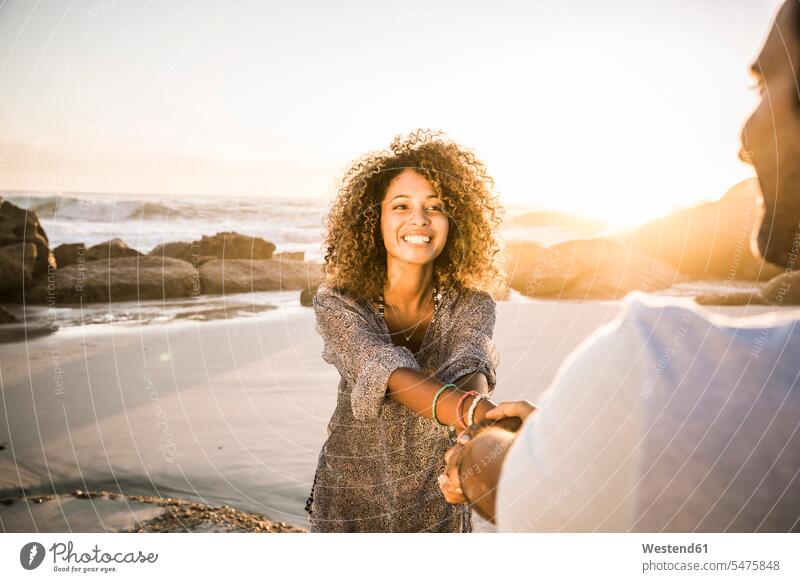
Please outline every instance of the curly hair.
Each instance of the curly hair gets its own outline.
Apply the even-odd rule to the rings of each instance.
[[[353,163],[345,173],[328,215],[324,242],[326,283],[361,300],[370,300],[382,293],[386,283],[386,252],[381,230],[381,203],[392,180],[406,169],[412,169],[427,179],[442,201],[449,224],[449,232],[444,249],[434,262],[434,274],[437,284],[445,289],[465,287],[486,292],[499,299],[506,292],[506,275],[499,234],[503,210],[493,189],[494,181],[487,175],[485,165],[469,150],[447,139],[442,132],[418,130],[406,136],[397,136],[387,150],[368,153]]]

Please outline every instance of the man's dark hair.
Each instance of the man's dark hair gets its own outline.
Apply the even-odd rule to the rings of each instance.
[[[795,32],[800,39],[800,0],[796,0],[794,4],[793,14],[794,18]]]

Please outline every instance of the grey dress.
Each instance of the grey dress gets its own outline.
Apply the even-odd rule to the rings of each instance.
[[[492,339],[496,305],[490,295],[470,289],[443,291],[438,310],[429,326],[416,357],[407,347],[393,345],[385,320],[375,304],[362,303],[323,284],[313,300],[317,331],[324,340],[323,359],[337,368],[341,375],[336,408],[328,426],[329,436],[320,453],[314,484],[306,506],[313,532],[471,532],[471,512],[466,505],[451,506],[444,499],[437,485],[437,478],[444,468],[444,454],[452,444],[455,434],[386,397],[387,381],[392,372],[400,367],[424,371],[449,384],[475,371],[484,372],[492,391],[496,382],[495,370],[499,359]]]

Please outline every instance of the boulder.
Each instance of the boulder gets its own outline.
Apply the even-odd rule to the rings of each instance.
[[[506,244],[505,248],[506,266],[508,274],[508,283],[509,287],[524,294],[528,294],[533,280],[533,275],[534,269],[542,255],[546,252],[546,248],[538,243],[525,241],[513,241]]]
[[[639,251],[669,264],[688,277],[701,280],[769,280],[781,272],[780,268],[765,261],[755,254],[751,247],[752,232],[759,219],[757,205],[759,193],[757,180],[751,179],[736,185],[719,201],[701,204],[692,208],[676,212],[668,216],[645,224],[629,235],[618,239]]]
[[[0,305],[0,324],[4,324],[17,323],[18,319],[11,314],[4,306]]]
[[[44,303],[51,305],[97,302],[162,299],[192,296],[193,282],[197,287],[197,272],[190,263],[173,258],[142,256],[90,261],[57,269],[44,280],[37,283],[26,295],[26,300],[31,303]]]
[[[264,260],[271,259],[275,248],[274,244],[261,238],[243,235],[233,232],[221,232],[213,236],[203,236],[200,242],[200,255],[216,257],[222,259],[233,259]]]
[[[19,207],[6,200],[1,200],[0,205],[0,247],[12,245],[25,242],[35,244],[37,252],[31,258],[35,261],[32,272],[34,278],[46,273],[53,259],[49,251],[49,241],[36,213]]]
[[[266,260],[226,260],[210,260],[200,266],[201,287],[204,294],[226,294],[258,291],[301,290],[321,281],[323,277],[322,265],[297,261],[272,259]]]
[[[80,262],[81,260],[85,261],[86,253],[86,248],[84,243],[64,243],[55,248],[52,252],[56,263],[57,268],[61,268]]]
[[[0,247],[0,294],[12,294],[30,286],[32,282],[37,259],[38,248],[33,242],[22,242]]]
[[[800,271],[780,274],[766,283],[749,291],[736,291],[725,293],[711,293],[698,296],[695,300],[702,305],[776,305],[795,306],[800,305]]]
[[[169,257],[179,259],[193,264],[194,265],[199,265],[200,253],[200,244],[198,240],[194,242],[171,242],[160,244],[148,253],[150,256]]]
[[[86,261],[92,261],[143,256],[140,252],[131,248],[121,239],[115,238],[98,244],[91,247],[86,250]]]
[[[531,296],[564,299],[617,299],[634,290],[649,292],[668,288],[685,279],[670,266],[608,239],[588,239],[561,243],[548,248],[534,266],[532,279],[524,293]]]
[[[80,263],[101,260],[130,257],[137,257],[143,255],[138,251],[131,248],[121,239],[115,238],[92,246],[87,249],[84,243],[65,243],[60,245],[53,250],[53,254],[57,268],[61,268]]]
[[[302,290],[300,296],[300,300],[301,306],[311,307],[313,299],[316,294],[319,284],[314,284]]]

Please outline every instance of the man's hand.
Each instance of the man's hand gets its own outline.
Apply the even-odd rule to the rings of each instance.
[[[445,455],[445,472],[438,477],[438,485],[446,501],[452,504],[466,503],[467,501],[462,489],[458,472],[459,466],[466,444],[472,440],[481,429],[478,425],[466,429],[458,436],[457,444],[448,450]],[[495,408],[485,413],[485,419],[495,421],[507,418],[519,418],[523,421],[539,407],[527,401],[512,401],[501,403]]]
[[[499,403],[496,407],[486,413],[484,418],[492,420],[499,420],[503,418],[518,417],[524,421],[532,413],[539,408],[536,405],[526,400],[520,401],[508,401]]]
[[[446,466],[444,474],[438,476],[438,482],[439,487],[445,499],[448,503],[455,504],[465,503],[466,499],[464,496],[459,484],[458,467],[459,460],[464,447],[460,444],[456,444],[446,452],[445,457]]]

